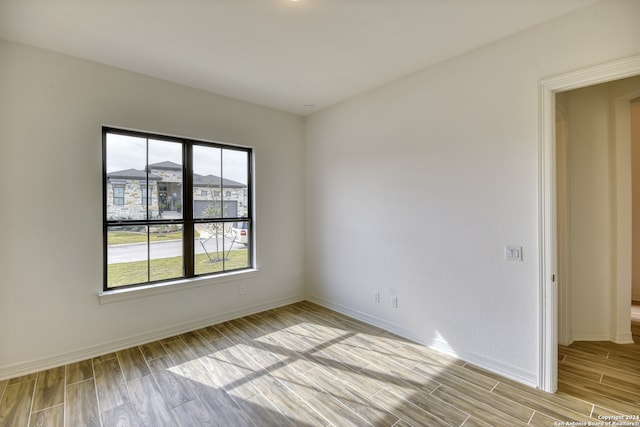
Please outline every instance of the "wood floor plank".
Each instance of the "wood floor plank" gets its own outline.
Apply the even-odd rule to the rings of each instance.
[[[365,395],[359,394],[356,390],[352,391],[349,382],[341,383],[335,381],[340,378],[340,374],[334,374],[335,370],[328,371],[326,368],[319,367],[315,369],[318,373],[312,376],[312,380],[316,382],[325,390],[342,401],[349,402],[346,406],[354,405],[353,410],[368,421],[372,423],[381,415],[379,411],[371,416],[363,416],[359,411],[367,412],[366,403],[368,397],[378,392],[381,388],[373,387],[365,391]],[[444,421],[452,425],[461,425],[468,416],[468,415],[445,403],[432,398],[429,394],[414,387],[410,392],[400,391],[401,396],[411,403],[429,412]],[[315,373],[315,371],[310,371],[304,375],[308,376]],[[396,387],[390,387],[390,391],[397,391]],[[361,405],[355,406],[356,402]]]
[[[334,426],[371,426],[371,424],[361,417],[356,414],[338,399],[325,392],[323,392],[308,401],[309,405],[318,412],[322,412],[323,416]]]
[[[167,356],[167,352],[159,341],[149,343],[139,346],[141,352],[146,361],[154,360],[163,357]]]
[[[112,408],[102,413],[102,418],[103,426],[108,427],[108,426],[127,427],[137,427],[141,425],[138,420],[138,416],[131,403],[125,403],[125,404]]]
[[[598,406],[623,414],[634,414],[638,411],[638,405],[633,405],[599,393],[599,388],[596,386],[590,387],[582,385],[577,385],[569,382],[559,381],[558,384],[558,389],[563,392],[570,394],[579,398],[593,403]]]
[[[16,381],[16,382],[9,381],[0,404],[0,427],[5,427],[28,426],[32,397],[36,382],[35,374],[27,377],[34,379]]]
[[[6,387],[8,383],[8,380],[0,380],[0,403],[2,400],[2,398]]]
[[[265,349],[270,351],[277,357],[287,362],[288,366],[294,369],[300,373],[303,373],[310,369],[312,369],[317,365],[306,357],[305,353],[297,350],[297,343],[289,337],[287,333],[282,333],[279,331],[272,331],[254,339],[254,342],[260,343]]]
[[[240,408],[245,411],[255,425],[261,427],[272,427],[285,426],[296,427],[305,425],[304,423],[300,424],[300,423],[295,424],[290,420],[262,394],[258,394],[244,401],[239,404]]]
[[[540,413],[536,411],[529,422],[529,426],[540,427],[547,427],[557,425],[562,425],[562,423],[566,423],[569,420],[559,420]]]
[[[463,394],[463,390],[454,389],[447,386],[441,386],[431,394],[433,396],[471,415],[475,419],[493,426],[511,426],[515,427],[527,425],[528,419],[525,421],[515,418],[484,402],[469,397]]]
[[[190,401],[196,398],[188,382],[177,368],[171,359],[167,356],[147,361],[164,399],[169,408],[174,408]]]
[[[211,416],[208,411],[200,401],[198,398],[176,407],[171,410],[173,415],[179,426],[184,427],[209,427],[218,425],[216,422]]]
[[[133,347],[117,352],[116,354],[126,381],[147,376],[151,373],[141,352],[138,347]]]
[[[217,350],[216,349],[211,342],[210,342],[197,331],[193,331],[188,333],[182,334],[181,337],[186,344],[192,351],[197,357],[206,356],[213,353]]]
[[[311,370],[307,371],[304,375],[317,385],[319,389],[327,393],[336,398],[355,413],[361,417],[370,424],[375,425],[393,425],[399,418],[385,410],[378,408],[370,403],[369,397],[381,389],[376,387],[366,390],[363,394],[355,389],[347,382],[343,382],[335,375],[335,371],[321,366],[319,366]]]
[[[565,373],[572,373],[583,377],[593,381],[600,381],[603,376],[603,374],[596,369],[589,369],[579,363],[572,363],[570,359],[569,361],[564,361],[560,363],[561,367],[559,370],[559,375],[563,375]]]
[[[371,397],[372,402],[398,417],[406,421],[415,426],[449,426],[451,425],[432,414],[416,406],[387,390],[383,389]]]
[[[283,413],[291,420],[299,420],[304,423],[314,425],[327,425],[328,423],[323,417],[314,410],[302,399],[288,389],[276,379],[272,377],[254,360],[235,346],[226,348],[222,353],[229,362],[241,369],[246,378],[258,391],[264,395]]]
[[[361,371],[384,387],[389,387],[394,386],[394,389],[398,394],[400,389],[404,389],[408,393],[412,393],[418,391],[429,393],[436,389],[440,384],[412,370],[398,364],[374,351],[370,351],[359,348],[351,351],[356,355],[365,360],[373,361]]]
[[[413,368],[414,371],[440,384],[446,384],[455,387],[466,387],[467,384],[472,384],[486,390],[491,390],[499,383],[495,379],[487,377],[475,372],[467,370],[457,365],[453,365],[448,367],[441,367],[434,364],[421,362]]]
[[[142,426],[152,427],[161,426],[165,427],[176,426],[177,424],[171,412],[163,399],[160,391],[152,376],[148,375],[127,381],[131,403],[138,417],[139,424]]]
[[[179,365],[181,364],[190,362],[198,358],[197,357],[181,338],[177,336],[177,339],[171,340],[163,340],[162,343],[167,353],[175,363]]]
[[[244,371],[233,363],[229,362],[225,356],[223,351],[203,358],[200,360],[206,371],[208,372],[209,378],[208,384],[213,387],[219,388],[225,391],[238,402],[249,399],[260,393],[253,383],[244,374],[251,375],[251,373]]]
[[[51,407],[32,413],[29,422],[29,427],[64,427],[64,406],[65,405],[61,404],[56,406]]]
[[[451,425],[461,425],[470,415],[453,406],[448,404],[437,398],[425,393],[415,393],[404,398],[407,401]]]
[[[607,375],[602,375],[600,382],[603,384],[611,386],[619,389],[628,391],[633,393],[637,393],[640,388],[640,377],[636,376],[629,375],[624,379],[614,378]]]
[[[226,337],[213,325],[197,330],[197,332],[210,342],[214,343],[219,340],[226,339]]]
[[[8,385],[12,385],[17,384],[21,382],[27,382],[38,379],[37,378],[37,372],[35,373],[29,374],[18,377],[11,379],[8,381]]]
[[[525,423],[533,416],[534,409],[526,406],[509,397],[505,397],[493,392],[489,392],[476,386],[470,385],[461,390],[460,388],[459,392],[468,399],[472,399],[496,410],[508,415]],[[447,386],[441,386],[438,390],[442,389],[447,390]]]
[[[237,322],[227,325],[234,335],[235,339],[240,340],[242,351],[249,356],[256,362],[254,369],[257,371],[260,369],[264,370],[269,375],[275,378],[292,392],[303,398],[308,399],[313,398],[317,393],[314,387],[306,381],[305,377],[300,375],[299,372],[292,368],[284,361],[272,352],[267,350],[261,343],[253,341],[250,336],[245,333],[244,328],[237,328]]]
[[[86,360],[70,364],[66,366],[66,383],[67,385],[93,378],[94,374],[93,369],[93,362],[90,358]]]
[[[124,376],[119,363],[117,359],[107,359],[101,362],[98,361],[94,362],[95,379],[97,394],[100,403],[101,411],[104,412],[123,405],[130,401],[126,385]]]
[[[590,414],[593,406],[585,403],[579,408],[575,406],[576,411],[570,410],[565,406],[557,404],[550,399],[541,399],[536,397],[520,388],[514,387],[507,384],[499,383],[492,392],[505,398],[518,403],[527,408],[533,409],[535,411],[557,420],[568,420],[588,422]]]
[[[215,421],[216,425],[223,426],[253,426],[255,425],[246,412],[241,409],[225,391],[209,387],[200,383],[193,383],[195,393],[199,397],[200,401],[206,409],[211,419]]]
[[[629,373],[635,375],[640,375],[640,365],[634,365],[604,358],[593,357],[592,355],[577,351],[571,351],[571,349],[567,352],[568,356],[564,363],[569,360],[573,360],[581,364],[589,364],[590,366],[597,365],[599,369],[601,368],[606,369],[605,373],[610,371],[613,376],[617,371],[618,375]]]
[[[109,359],[113,359],[117,358],[117,356],[116,352],[111,352],[113,353],[109,353],[93,358],[93,361],[104,361]]]
[[[49,369],[38,373],[32,407],[32,411],[37,411],[64,403],[65,381],[65,366],[61,367]]]
[[[95,383],[93,379],[83,381],[66,386],[66,411],[65,422],[68,427],[80,426],[87,427],[101,427],[98,402]]]
[[[640,393],[631,393],[617,388],[583,379],[569,374],[564,374],[566,375],[558,380],[564,391],[568,387],[572,387],[572,390],[580,389],[583,394],[587,394],[594,403],[606,408],[624,413],[630,413],[640,407]],[[570,380],[566,379],[570,376]]]

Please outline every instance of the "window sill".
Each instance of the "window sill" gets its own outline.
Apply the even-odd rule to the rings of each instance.
[[[191,289],[239,280],[257,277],[257,269],[238,271],[214,276],[200,277],[142,286],[133,288],[117,289],[102,292],[98,294],[99,304],[105,304],[167,293]]]

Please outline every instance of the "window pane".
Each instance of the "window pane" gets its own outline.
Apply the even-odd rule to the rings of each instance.
[[[193,190],[192,188],[194,218],[222,218],[224,209],[221,196],[222,152],[220,148],[195,145],[193,148]]]
[[[233,150],[229,149],[222,149],[222,162],[222,192],[224,195],[224,206],[223,215],[226,218],[243,217],[248,217],[248,206],[247,202],[248,192],[248,153],[244,151]]]
[[[148,281],[148,253],[147,249],[148,235],[146,226],[128,226],[124,227],[109,227],[107,231],[107,287],[112,288],[120,286],[134,284]]]
[[[146,172],[144,167],[146,163],[146,139],[144,138],[107,133],[106,138],[106,189],[107,193],[106,206],[106,216],[108,220],[135,220],[146,219],[146,207],[141,204],[141,189],[140,182],[146,183]]]
[[[150,280],[153,281],[184,277],[183,258],[183,245],[182,241],[183,235],[183,226],[178,224],[164,225],[150,226],[150,240],[149,250],[150,256]]]
[[[249,265],[248,251],[249,239],[249,231],[246,223],[233,223],[211,222],[210,223],[196,224],[194,232],[194,239],[195,261],[194,270],[197,275],[232,270],[242,268],[247,268]]]
[[[224,227],[224,223],[216,222],[197,224],[194,227],[194,251],[195,255],[194,268],[195,274],[203,274],[215,272],[219,272],[224,270],[224,262],[225,252],[223,235],[225,231]]]
[[[228,258],[225,262],[225,270],[232,270],[244,268],[248,268],[250,266],[249,261],[249,253],[250,237],[249,222],[245,221],[240,222],[230,223],[225,223],[225,247],[228,247],[227,258]]]
[[[183,180],[182,144],[172,142],[149,139],[149,184],[152,196],[149,200],[149,211],[152,219],[182,219],[183,188],[182,184]]]

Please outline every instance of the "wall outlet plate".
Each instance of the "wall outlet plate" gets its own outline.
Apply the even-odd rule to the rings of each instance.
[[[505,245],[505,259],[511,261],[522,261],[523,259],[523,250],[522,246]]]

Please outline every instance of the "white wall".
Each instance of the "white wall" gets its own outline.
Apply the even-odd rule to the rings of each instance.
[[[304,124],[302,118],[74,58],[6,42],[0,41],[0,216],[2,227],[0,248],[0,379],[74,357],[81,357],[175,330],[304,298],[303,220]],[[102,195],[101,124],[253,146],[256,159],[257,262],[260,270],[254,278],[103,305],[99,304],[97,295],[102,289]],[[241,297],[237,288],[243,284],[248,292]]]
[[[615,1],[598,3],[567,16],[458,57],[318,113],[308,119],[306,143],[307,208],[307,292],[312,299],[460,355],[466,359],[533,385],[539,382],[539,282],[538,211],[539,181],[538,86],[541,79],[640,53],[640,30],[634,17],[640,16],[640,1]],[[504,244],[523,245],[524,262],[504,261]],[[381,291],[382,303],[373,303],[372,292]],[[390,297],[398,296],[398,309],[391,308]]]
[[[612,257],[612,231],[613,199],[611,179],[612,175],[610,149],[611,122],[610,117],[610,92],[608,83],[569,92],[569,209],[571,284],[572,334],[574,340],[609,340],[611,316],[610,297],[613,284]]]

